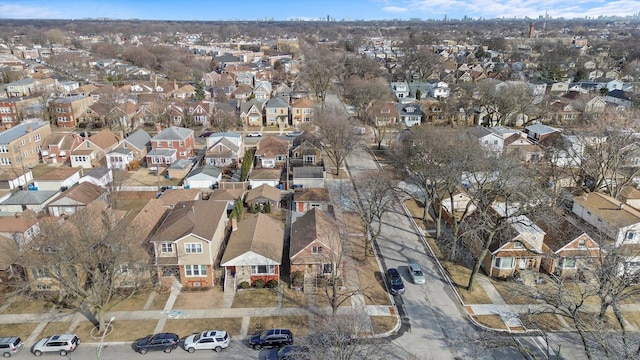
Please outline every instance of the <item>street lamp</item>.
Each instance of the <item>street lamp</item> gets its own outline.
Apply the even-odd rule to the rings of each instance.
[[[102,335],[100,339],[99,348],[98,346],[96,354],[98,360],[100,359],[103,348],[104,339],[108,331],[111,326],[111,324],[115,319],[115,317],[113,315],[109,320],[109,321],[106,325]]]

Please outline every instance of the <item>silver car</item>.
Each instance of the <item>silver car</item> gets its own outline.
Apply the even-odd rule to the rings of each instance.
[[[224,331],[216,330],[211,330],[200,333],[196,333],[188,336],[184,341],[184,349],[191,353],[197,350],[205,349],[214,350],[218,352],[229,346],[230,338],[228,334]]]
[[[409,274],[414,284],[423,284],[425,283],[425,279],[424,274],[419,265],[415,263],[409,263],[408,268]]]
[[[66,356],[69,352],[73,352],[80,344],[80,339],[74,334],[59,334],[49,337],[41,339],[33,346],[31,351],[34,355],[39,356],[46,352],[57,352],[62,356]]]

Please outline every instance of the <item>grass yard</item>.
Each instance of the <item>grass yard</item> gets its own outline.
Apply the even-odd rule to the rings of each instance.
[[[382,334],[392,330],[396,326],[398,319],[394,316],[370,316],[374,334]]]
[[[47,301],[20,296],[19,296],[13,300],[13,301],[5,310],[2,314],[21,314],[40,313],[44,313],[50,310],[53,304]]]
[[[274,289],[268,289],[244,289],[237,291],[234,297],[232,308],[248,308],[271,307],[275,307],[277,304],[277,291]]]
[[[508,328],[507,327],[502,320],[499,315],[474,315],[473,318],[478,322],[481,324],[493,329],[498,329],[505,330]]]
[[[158,320],[121,320],[115,319],[112,324],[113,328],[113,331],[105,336],[104,341],[106,342],[127,341],[133,341],[153,333]],[[96,331],[94,331],[94,337],[91,336],[91,332],[94,328],[94,325],[88,321],[84,321],[79,323],[74,331],[84,343],[92,342],[96,343],[100,341],[100,338],[95,336]]]
[[[250,335],[260,331],[272,328],[286,328],[290,329],[295,337],[306,336],[309,331],[309,318],[306,316],[285,316],[281,317],[251,317],[248,332],[249,336]]]
[[[181,291],[174,304],[173,309],[181,310],[218,308],[222,302],[223,296],[222,289],[217,288],[201,291]]]
[[[541,313],[539,314],[520,314],[520,318],[527,328],[535,328],[540,329],[544,331],[557,331],[563,329],[563,324],[559,318],[555,314],[547,313]]]
[[[0,337],[7,336],[19,336],[23,341],[26,340],[37,326],[39,324],[36,322],[29,322],[27,323],[3,324],[0,328]]]
[[[145,291],[134,296],[130,298],[123,300],[119,302],[113,302],[116,304],[108,311],[132,311],[143,310],[145,304],[151,293]]]
[[[147,310],[163,310],[165,305],[166,304],[170,294],[165,292],[166,293],[157,293]]]
[[[458,292],[466,304],[492,304],[491,300],[481,286],[476,284],[471,292],[466,289],[471,270],[464,266],[445,261],[441,263],[447,271]]]
[[[492,283],[498,292],[507,304],[513,305],[522,304],[532,304],[537,303],[532,293],[530,288],[520,283],[514,281],[500,280],[493,280],[492,278]]]
[[[70,321],[65,321],[63,322],[49,322],[42,331],[41,334],[40,338],[56,334],[64,333],[68,333],[69,329],[72,324]],[[82,341],[82,336],[81,339]]]
[[[285,286],[284,289],[283,299],[282,306],[285,307],[299,307],[304,308],[306,305],[306,301],[304,292],[300,290],[296,290]]]
[[[172,332],[176,333],[181,337],[183,337],[193,333],[209,330],[224,330],[232,336],[236,336],[240,334],[241,328],[242,318],[208,318],[204,319],[187,319],[181,320],[168,319],[162,331],[165,332]]]

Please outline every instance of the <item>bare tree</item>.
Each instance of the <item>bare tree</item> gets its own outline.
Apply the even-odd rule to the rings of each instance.
[[[123,219],[125,212],[106,209],[98,204],[94,204],[74,214],[62,224],[52,223],[42,225],[40,235],[30,243],[31,247],[23,256],[21,265],[35,273],[46,274],[42,280],[46,280],[57,289],[66,306],[74,308],[86,315],[101,332],[105,330],[105,313],[118,303],[139,293],[152,285],[150,258],[132,226],[127,226]]]
[[[352,124],[349,120],[346,111],[338,106],[334,105],[326,105],[315,109],[314,116],[314,123],[317,128],[317,135],[321,142],[321,146],[327,156],[336,168],[336,175],[340,175],[340,170],[343,165],[346,158],[351,152],[360,146],[362,141],[359,137],[354,135],[354,129]]]
[[[352,77],[346,83],[344,92],[344,96],[355,109],[356,116],[362,118],[373,103],[377,101],[391,99],[391,94],[390,87],[387,81],[382,78],[378,78],[371,80],[366,80],[356,77]]]
[[[318,47],[308,47],[304,48],[305,58],[300,74],[301,79],[310,86],[317,98],[324,102],[327,90],[329,89],[338,72],[338,65],[334,55],[329,49],[320,46]]]
[[[352,179],[356,187],[356,191],[353,198],[349,199],[349,206],[358,216],[363,227],[365,236],[365,256],[369,256],[373,250],[372,245],[380,235],[382,227],[382,218],[384,214],[391,210],[392,206],[396,201],[393,191],[395,188],[395,181],[390,174],[379,171],[360,172]]]

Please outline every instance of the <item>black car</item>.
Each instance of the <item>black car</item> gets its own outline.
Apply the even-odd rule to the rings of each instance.
[[[281,348],[275,349],[270,350],[265,359],[266,360],[305,360],[310,359],[308,349],[304,347],[288,345]]]
[[[161,350],[169,354],[172,350],[177,348],[179,344],[179,336],[174,333],[159,333],[154,335],[150,335],[144,338],[138,340],[135,344],[135,350],[141,354],[145,354],[149,351],[157,351]]]
[[[387,278],[389,289],[392,295],[399,295],[405,293],[405,287],[402,279],[397,269],[395,268],[389,268],[387,271]]]
[[[250,338],[249,344],[252,348],[258,350],[262,348],[275,347],[279,347],[287,345],[291,345],[293,342],[293,336],[291,331],[287,329],[270,329],[255,334]]]

